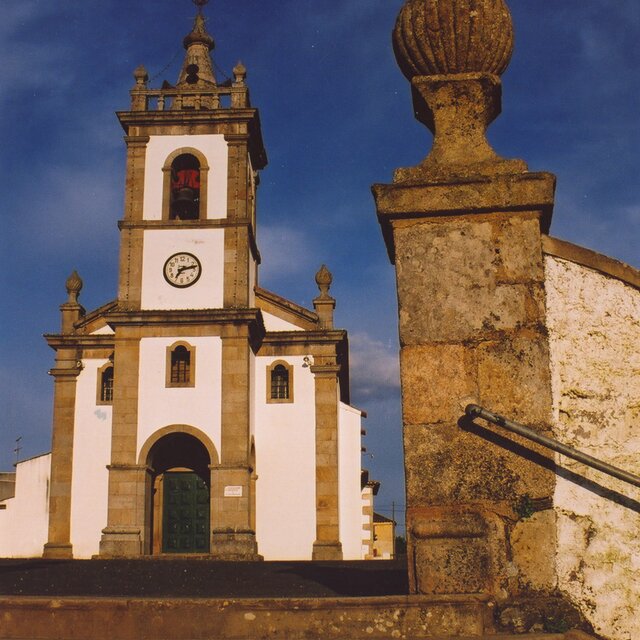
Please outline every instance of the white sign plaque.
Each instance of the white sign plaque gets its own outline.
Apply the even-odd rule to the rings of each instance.
[[[243,486],[225,486],[224,491],[224,497],[243,497]]]

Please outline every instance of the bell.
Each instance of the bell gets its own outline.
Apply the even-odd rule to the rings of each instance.
[[[199,79],[198,72],[199,74],[199,66],[196,64],[191,64],[186,67],[187,78],[186,76],[186,82],[189,84],[196,84]]]
[[[196,198],[196,193],[194,189],[187,187],[181,187],[175,194],[172,204],[172,211],[175,217],[183,220],[190,219],[198,219],[198,202]]]

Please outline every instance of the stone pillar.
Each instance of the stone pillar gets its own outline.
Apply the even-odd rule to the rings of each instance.
[[[315,377],[316,431],[316,539],[313,545],[312,560],[341,560],[343,556],[339,527],[338,427],[338,400],[339,396],[338,377],[340,366],[336,364],[336,357],[318,356],[310,369]]]
[[[128,308],[133,309],[140,308],[142,283],[142,271],[143,229],[138,226],[143,221],[144,188],[145,182],[144,178],[147,146],[149,140],[149,136],[126,136],[125,140],[127,147],[127,163],[125,188],[124,219],[120,225],[121,237],[118,294],[118,300]]]
[[[551,433],[551,395],[540,232],[548,230],[556,180],[548,173],[527,173],[525,162],[500,159],[485,139],[486,128],[500,112],[500,74],[506,67],[511,51],[511,25],[507,7],[501,2],[479,4],[473,13],[465,4],[441,0],[438,8],[455,14],[456,33],[430,29],[426,3],[409,0],[400,12],[393,41],[400,66],[412,82],[415,113],[435,134],[432,151],[418,167],[396,170],[393,184],[373,186],[380,223],[397,276],[405,464],[407,487],[407,523],[410,581],[414,593],[489,593],[503,600],[527,589],[553,589],[554,527],[551,510],[527,519],[522,504],[548,504],[554,488],[553,457],[520,439],[460,420],[470,400],[545,432]],[[461,43],[475,17],[486,25],[485,37]],[[433,60],[421,59],[424,50],[439,51]],[[452,61],[466,61],[468,66],[451,69]],[[535,548],[535,562],[531,561],[529,547]]]
[[[71,516],[71,493],[76,384],[77,377],[81,370],[77,365],[77,349],[59,349],[56,360],[56,367],[49,372],[54,378],[54,399],[50,489],[49,494],[49,525],[48,542],[44,545],[43,558],[72,558],[72,546],[70,540]]]
[[[249,201],[250,193],[248,142],[248,135],[225,135],[228,145],[228,193],[227,218],[229,225],[225,227],[224,295],[224,307],[229,308],[246,308],[251,306],[252,293],[249,289],[251,279],[249,273],[251,256],[250,235]]]
[[[84,310],[78,302],[78,297],[82,287],[82,281],[75,270],[66,282],[68,301],[60,306],[62,339],[67,338],[68,345],[57,347],[55,367],[48,372],[54,377],[54,397],[51,462],[51,475],[49,493],[49,517],[48,540],[43,549],[43,558],[69,558],[73,556],[71,540],[71,497],[76,388],[77,377],[82,369],[80,350],[73,343],[74,324],[79,321],[84,314]]]
[[[144,537],[147,512],[146,490],[147,484],[147,465],[138,465],[137,455],[138,401],[139,377],[139,352],[140,340],[139,329],[134,327],[117,326],[115,341],[113,413],[111,451],[111,462],[109,467],[107,527],[103,531],[100,547],[100,557],[140,556],[146,549]]]
[[[222,430],[220,464],[211,468],[212,531],[211,540],[211,553],[214,557],[227,560],[255,560],[259,558],[251,509],[253,502],[251,497],[252,475],[250,441],[250,373],[251,361],[248,329],[246,325],[227,328],[222,338]]]

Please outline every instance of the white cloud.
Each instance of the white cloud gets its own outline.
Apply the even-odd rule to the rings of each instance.
[[[358,403],[370,398],[383,399],[391,394],[396,395],[400,382],[398,348],[396,344],[385,343],[372,337],[363,331],[350,334],[350,370],[352,382],[352,391]]]
[[[49,15],[55,12],[60,13],[60,8],[53,3],[24,0],[3,5],[3,16],[0,22],[0,58],[2,62],[0,69],[0,82],[5,89],[0,96],[0,101],[4,102],[25,91],[37,92],[49,88],[61,89],[71,84],[73,79],[69,71],[71,58],[74,50],[74,44],[63,45],[55,40],[56,36],[55,31],[35,27],[35,22],[44,20]]]
[[[260,226],[258,234],[258,243],[263,261],[260,271],[261,278],[277,281],[313,267],[318,261],[315,248],[309,237],[303,231],[286,226]]]

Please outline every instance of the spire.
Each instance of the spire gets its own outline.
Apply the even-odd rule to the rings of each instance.
[[[202,3],[195,2],[200,9],[195,18],[194,25],[191,32],[184,38],[183,43],[186,50],[186,54],[179,77],[177,86],[205,87],[216,84],[210,52],[215,46],[213,38],[208,34],[205,24],[205,19],[202,13]]]

